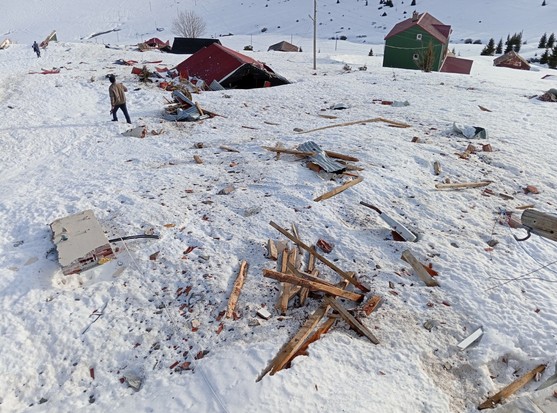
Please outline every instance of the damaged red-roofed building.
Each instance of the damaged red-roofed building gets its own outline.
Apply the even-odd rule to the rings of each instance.
[[[493,62],[494,66],[525,70],[530,70],[530,64],[523,58],[514,51],[509,51],[503,55],[495,58]]]
[[[421,13],[414,12],[412,17],[397,23],[385,37],[385,46],[383,62],[383,67],[387,67],[466,74],[470,73],[473,61],[468,59],[463,59],[455,56],[448,52],[449,39],[452,32],[451,26],[441,22],[427,12]]]

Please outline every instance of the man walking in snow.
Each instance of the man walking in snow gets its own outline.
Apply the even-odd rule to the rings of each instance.
[[[127,88],[121,83],[117,83],[114,75],[110,74],[108,77],[111,83],[109,87],[109,94],[111,102],[111,113],[113,117],[112,121],[118,121],[117,115],[116,113],[118,109],[121,109],[126,119],[127,123],[131,124],[130,117],[127,110],[125,92],[127,92]]]
[[[37,57],[40,57],[40,50],[39,46],[35,40],[32,46],[33,49],[37,55]]]

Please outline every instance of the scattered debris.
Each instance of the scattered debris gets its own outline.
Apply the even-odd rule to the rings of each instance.
[[[480,105],[477,106],[481,109],[480,110],[487,112],[492,112],[491,110],[484,107]]]
[[[538,194],[540,193],[536,186],[531,185],[527,185],[527,186],[523,188],[524,193],[527,194]]]
[[[483,181],[481,182],[457,183],[443,183],[437,184],[436,183],[435,188],[440,190],[447,189],[455,189],[474,188],[486,186],[491,184],[493,182],[489,181]]]
[[[147,128],[144,126],[139,126],[134,128],[133,128],[126,131],[122,133],[123,136],[141,138],[145,138],[145,137],[147,133]]]
[[[481,338],[484,332],[483,331],[482,327],[480,327],[477,329],[471,334],[466,338],[457,344],[457,346],[460,350],[464,350],[477,341]]]
[[[439,176],[442,170],[441,165],[439,161],[435,161],[433,165],[434,174]]]
[[[330,253],[333,249],[333,245],[322,239],[319,239],[316,244],[316,246],[326,253]]]
[[[105,263],[116,257],[106,236],[103,231],[92,210],[87,210],[80,213],[61,218],[56,220],[50,224],[52,232],[52,239],[58,252],[58,259],[64,275],[75,274]]]
[[[528,238],[532,232],[533,233],[544,238],[554,241],[557,241],[557,215],[549,214],[529,208],[524,210],[521,216],[521,224],[528,229]]]
[[[552,88],[543,94],[537,97],[537,99],[542,101],[549,102],[557,102],[557,89],[553,88]]]
[[[378,208],[370,204],[360,200],[360,204],[369,208],[377,212],[382,219],[405,240],[409,242],[414,242],[417,240],[417,236],[403,225],[396,220],[391,217],[383,212]]]
[[[544,372],[546,365],[542,363],[532,370],[510,384],[494,395],[490,397],[485,401],[478,406],[478,410],[493,408],[498,404],[502,403],[506,399],[529,382],[539,373]]]
[[[260,308],[257,312],[256,314],[263,319],[267,320],[271,317],[271,313],[265,308]]]
[[[171,93],[175,101],[167,105],[164,110],[163,117],[164,119],[172,121],[195,121],[216,116],[216,114],[201,109],[198,103],[194,103],[191,99],[191,94],[188,95],[185,91],[176,89]]]
[[[380,117],[375,118],[357,121],[343,123],[334,125],[330,125],[326,126],[305,131],[302,130],[297,133],[301,134],[308,133],[321,130],[332,128],[348,126],[359,124],[364,125],[367,123],[382,122],[386,123],[393,127],[402,128],[409,128],[410,125],[403,123],[390,120]]]
[[[232,317],[242,288],[245,281],[245,278],[247,274],[248,265],[247,261],[243,260],[240,265],[239,273],[234,283],[231,295],[228,304],[226,314],[226,318],[230,318]]]
[[[479,139],[487,139],[488,135],[486,129],[481,127],[473,126],[466,126],[453,123],[453,131],[458,133],[463,136],[470,139],[474,138]]]
[[[363,177],[360,176],[355,179],[348,181],[342,185],[328,192],[321,195],[314,199],[315,203],[323,200],[328,199],[336,195],[357,184],[363,181]]]
[[[424,267],[424,265],[419,262],[409,250],[405,250],[402,254],[401,258],[412,266],[412,267],[421,280],[429,287],[435,287],[439,286],[438,282],[434,279]]]

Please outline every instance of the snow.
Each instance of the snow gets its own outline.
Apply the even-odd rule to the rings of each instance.
[[[141,411],[196,412],[291,411],[472,412],[485,399],[539,364],[548,364],[542,380],[555,373],[557,288],[554,267],[557,244],[536,235],[519,244],[526,231],[507,227],[502,211],[520,217],[520,207],[532,203],[540,212],[555,213],[555,104],[532,99],[555,86],[554,80],[542,80],[551,70],[524,71],[492,67],[492,57],[480,56],[481,45],[461,44],[459,38],[498,37],[524,29],[528,41],[523,54],[532,57],[542,31],[551,31],[549,16],[556,6],[523,8],[527,1],[512,2],[528,16],[519,28],[505,2],[481,2],[461,10],[448,2],[418,0],[418,6],[454,27],[452,49],[475,62],[470,76],[382,68],[382,29],[369,30],[369,19],[359,11],[361,1],[335,12],[333,20],[353,19],[352,33],[368,33],[367,42],[326,40],[339,29],[329,22],[320,31],[316,70],[312,70],[311,7],[289,1],[260,3],[230,1],[217,10],[217,1],[194,2],[197,11],[206,18],[211,33],[235,33],[220,39],[225,46],[241,51],[246,44],[254,44],[254,56],[291,81],[290,85],[264,89],[205,92],[192,96],[201,107],[221,115],[201,122],[169,123],[160,116],[170,93],[139,81],[128,66],[114,65],[115,60],[160,61],[171,68],[186,56],[137,51],[131,45],[157,34],[141,28],[157,16],[156,27],[170,27],[172,15],[155,11],[183,7],[174,1],[97,2],[95,7],[57,0],[47,6],[37,0],[13,4],[5,10],[13,45],[0,52],[0,98],[3,111],[0,132],[0,227],[0,306],[0,412]],[[326,257],[344,271],[354,271],[359,280],[384,299],[381,307],[362,321],[380,341],[378,346],[357,335],[341,319],[288,368],[256,382],[256,378],[322,301],[311,297],[303,308],[291,305],[283,317],[275,309],[280,283],[263,276],[263,268],[275,268],[275,262],[264,258],[267,239],[286,239],[268,224],[272,221],[289,230],[294,223],[306,244],[322,239],[335,246]],[[64,276],[55,257],[49,224],[56,219],[92,208],[109,238],[153,232],[161,237],[117,243],[117,260],[77,275]],[[312,200],[351,178],[310,171],[304,159],[284,154],[279,158],[261,147],[281,144],[291,149],[311,139],[324,149],[358,157],[362,182],[321,203]],[[113,73],[125,84],[133,127],[145,125],[149,133],[144,139],[121,136],[129,127],[124,121],[110,123],[107,73]],[[377,213],[359,204],[362,200],[375,205],[419,235],[418,243],[394,242],[389,228]],[[237,307],[240,319],[221,319],[242,259],[250,264]],[[400,255],[406,249],[438,272],[439,288],[427,288]],[[487,189],[514,197],[484,196],[482,188],[451,191],[434,189],[448,178],[452,182],[493,181]],[[383,122],[370,122],[300,134],[296,131],[380,117],[408,124],[410,128],[394,128]],[[489,140],[469,140],[452,132],[453,123],[487,128]],[[51,43],[38,60],[29,45],[55,28],[61,42]],[[291,34],[303,53],[266,52],[268,46]],[[481,326],[485,335],[463,352],[456,345]],[[341,277],[318,261],[321,278],[337,283]],[[480,3],[509,14],[489,21]],[[123,30],[82,42],[80,38],[115,27]],[[529,383],[512,398],[532,393],[541,383]],[[471,142],[479,150],[467,159],[458,157]],[[494,29],[490,35],[475,23],[474,13]],[[340,5],[320,1],[321,17]],[[268,321],[255,316],[262,307],[273,314]],[[386,24],[387,30],[403,16],[399,9]],[[55,67],[61,68],[60,74],[28,74]],[[190,370],[176,371],[171,365],[190,361]],[[382,105],[381,100],[409,102],[409,106]],[[441,162],[441,175],[433,175],[433,161]],[[524,193],[526,185],[535,185],[540,194]],[[136,378],[142,383],[138,391],[127,385]],[[261,26],[285,28],[260,34]],[[235,190],[226,196],[217,193],[229,185]],[[329,109],[338,102],[349,106],[344,110]],[[157,35],[165,40],[170,38],[168,30]],[[494,152],[480,150],[488,142]],[[299,17],[301,30],[290,21]],[[104,48],[103,41],[121,49]],[[235,19],[239,8],[246,18]],[[223,144],[240,152],[222,150]]]

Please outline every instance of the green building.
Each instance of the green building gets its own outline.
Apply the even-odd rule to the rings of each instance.
[[[451,26],[443,24],[428,13],[419,14],[415,11],[412,17],[395,25],[385,38],[385,46],[383,62],[383,67],[391,67],[429,71],[441,71],[448,51],[449,37],[451,33]]]

